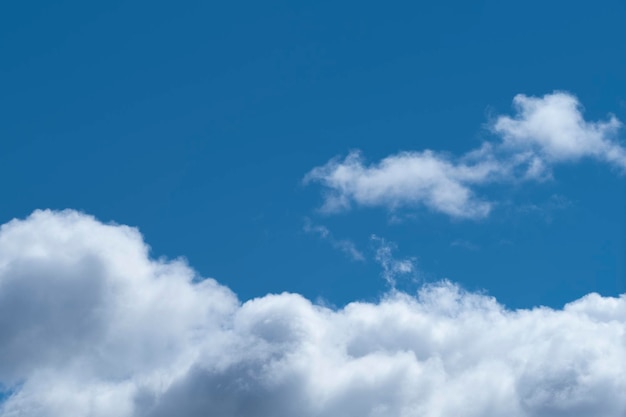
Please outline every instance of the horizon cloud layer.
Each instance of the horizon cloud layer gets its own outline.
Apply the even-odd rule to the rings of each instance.
[[[243,302],[230,290],[213,279],[201,279],[183,260],[150,259],[149,248],[136,228],[102,223],[88,215],[69,210],[60,212],[45,210],[0,226],[0,385],[7,394],[0,406],[0,416],[58,417],[71,415],[119,417],[144,416],[302,417],[392,417],[587,416],[620,417],[626,412],[626,296],[605,297],[592,293],[557,310],[543,307],[510,311],[489,296],[467,292],[447,281],[424,286],[415,296],[393,290],[376,303],[355,301],[337,310],[318,305],[295,293],[272,294]]]

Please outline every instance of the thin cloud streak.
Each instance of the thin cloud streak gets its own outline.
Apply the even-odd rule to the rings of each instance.
[[[400,276],[415,274],[416,270],[416,259],[412,257],[410,258],[399,259],[394,256],[393,253],[397,248],[396,244],[376,235],[372,235],[370,239],[376,244],[375,255],[375,259],[382,269],[382,276],[392,290],[395,290],[397,282],[397,278]]]
[[[305,218],[303,229],[307,233],[316,235],[320,238],[329,242],[332,247],[342,252],[354,261],[365,261],[366,258],[362,252],[358,250],[354,242],[348,239],[336,239],[326,226],[313,224],[309,218]]]

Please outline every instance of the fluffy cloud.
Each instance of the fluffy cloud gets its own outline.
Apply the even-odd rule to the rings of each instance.
[[[454,217],[471,218],[487,216],[491,208],[490,204],[477,198],[471,189],[472,185],[486,182],[503,168],[497,163],[486,161],[471,165],[451,160],[442,155],[429,151],[422,152],[405,152],[387,157],[377,164],[366,166],[359,152],[352,152],[343,160],[332,160],[325,165],[314,169],[305,176],[305,182],[320,182],[328,189],[323,209],[326,213],[348,209],[352,203],[367,206],[386,206],[393,209],[403,206],[417,206],[422,205],[432,210],[439,211]]]
[[[0,229],[0,382],[10,394],[0,406],[0,416],[205,416],[244,417],[265,416],[395,416],[624,416],[626,408],[626,297],[612,298],[591,294],[558,310],[545,308],[511,311],[484,295],[468,293],[447,282],[424,287],[415,297],[394,291],[376,303],[355,302],[336,310],[316,305],[296,294],[269,295],[241,303],[230,290],[210,279],[201,280],[183,261],[153,260],[139,232],[129,227],[101,223],[91,217],[71,211],[59,212],[37,211],[27,219],[9,222]]]
[[[581,106],[577,98],[570,94],[559,92],[539,98],[526,96],[522,94],[516,96],[512,102],[517,113],[514,117],[506,116],[499,116],[491,128],[503,138],[503,146],[516,150],[531,151],[534,157],[543,159],[548,163],[579,160],[584,157],[591,157],[614,165],[622,169],[626,169],[626,150],[613,139],[621,124],[614,115],[606,121],[592,122],[585,121],[581,112]]]
[[[475,194],[478,186],[492,183],[525,180],[539,180],[550,178],[553,164],[578,161],[583,158],[592,158],[626,171],[626,151],[615,138],[621,123],[612,115],[607,121],[589,122],[584,120],[578,98],[568,93],[556,92],[542,97],[515,96],[513,103],[516,113],[513,117],[505,115],[497,117],[490,126],[490,130],[499,137],[497,141],[484,143],[481,147],[457,158],[429,150],[400,153],[386,157],[379,162],[367,165],[359,152],[352,152],[344,160],[334,159],[322,166],[315,168],[305,176],[304,183],[319,182],[325,187],[325,200],[322,210],[328,212],[347,210],[353,205],[386,207],[392,210],[402,207],[423,207],[457,218],[482,218],[489,214],[492,204]]]

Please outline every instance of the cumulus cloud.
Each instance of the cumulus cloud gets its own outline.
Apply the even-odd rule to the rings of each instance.
[[[492,127],[493,131],[501,136],[505,147],[513,149],[532,152],[534,158],[540,158],[533,164],[543,164],[567,161],[575,161],[585,157],[591,157],[614,165],[622,169],[626,169],[626,150],[613,139],[617,131],[621,126],[621,122],[612,114],[607,121],[589,122],[584,120],[580,103],[576,97],[568,93],[558,92],[539,98],[521,94],[514,97],[513,104],[517,114],[513,117],[505,115],[498,117]]]
[[[458,157],[430,150],[403,152],[385,157],[380,162],[368,164],[359,152],[353,151],[344,159],[333,159],[324,165],[314,168],[304,178],[305,183],[318,182],[325,188],[323,211],[332,212],[347,210],[353,205],[386,207],[392,211],[401,207],[423,207],[456,218],[482,218],[488,216],[493,204],[477,194],[477,188],[489,184],[525,180],[544,180],[551,177],[553,166],[558,163],[575,162],[585,158],[593,158],[626,172],[626,151],[616,139],[616,134],[622,123],[613,115],[607,121],[589,122],[584,119],[581,106],[576,96],[563,92],[557,92],[541,97],[515,96],[514,102],[515,116],[501,115],[488,127],[498,138],[493,142],[485,142],[478,148]]]
[[[11,394],[0,404],[0,416],[142,416],[305,417],[512,416],[624,416],[626,409],[626,297],[613,298],[590,294],[559,309],[539,308],[511,311],[485,295],[469,293],[448,282],[425,286],[414,296],[395,291],[376,302],[353,302],[338,310],[319,306],[299,295],[283,293],[241,302],[230,290],[211,279],[202,280],[183,262],[150,259],[148,248],[135,228],[102,223],[78,212],[37,211],[28,218],[7,223],[0,230],[0,385]]]

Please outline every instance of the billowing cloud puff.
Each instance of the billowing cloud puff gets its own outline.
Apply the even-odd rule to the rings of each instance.
[[[305,183],[318,182],[325,188],[325,201],[321,210],[328,212],[347,210],[353,205],[385,207],[392,210],[402,207],[423,207],[456,218],[483,218],[489,214],[493,204],[477,195],[476,188],[481,185],[524,180],[542,180],[550,177],[553,164],[578,161],[584,158],[590,158],[607,163],[623,172],[626,171],[626,149],[616,140],[616,134],[622,123],[611,115],[607,121],[589,122],[584,120],[578,98],[568,93],[556,92],[539,98],[518,95],[514,98],[515,116],[498,116],[490,126],[490,130],[499,137],[496,141],[483,143],[481,147],[456,158],[429,150],[404,152],[388,156],[377,163],[367,164],[358,152],[352,152],[343,160],[333,159],[324,165],[313,169],[304,178]]]
[[[613,115],[607,121],[589,122],[584,120],[579,102],[575,96],[567,93],[557,92],[540,98],[527,96],[522,94],[516,96],[513,101],[517,113],[515,117],[499,116],[493,125],[493,131],[501,135],[505,146],[525,151],[530,150],[548,162],[573,161],[586,157],[592,157],[613,164],[622,169],[626,169],[626,150],[615,141],[614,137],[622,123]]]
[[[626,299],[589,295],[558,310],[546,308],[510,311],[488,296],[466,292],[448,282],[425,286],[416,296],[393,291],[376,303],[354,302],[338,310],[319,306],[296,294],[269,295],[241,303],[230,290],[210,279],[201,279],[182,261],[152,260],[139,232],[129,227],[101,223],[91,217],[75,212],[38,211],[25,220],[13,220],[0,228],[0,383],[7,394],[0,406],[0,416],[145,416],[300,417],[509,416],[625,416],[626,404]]]

